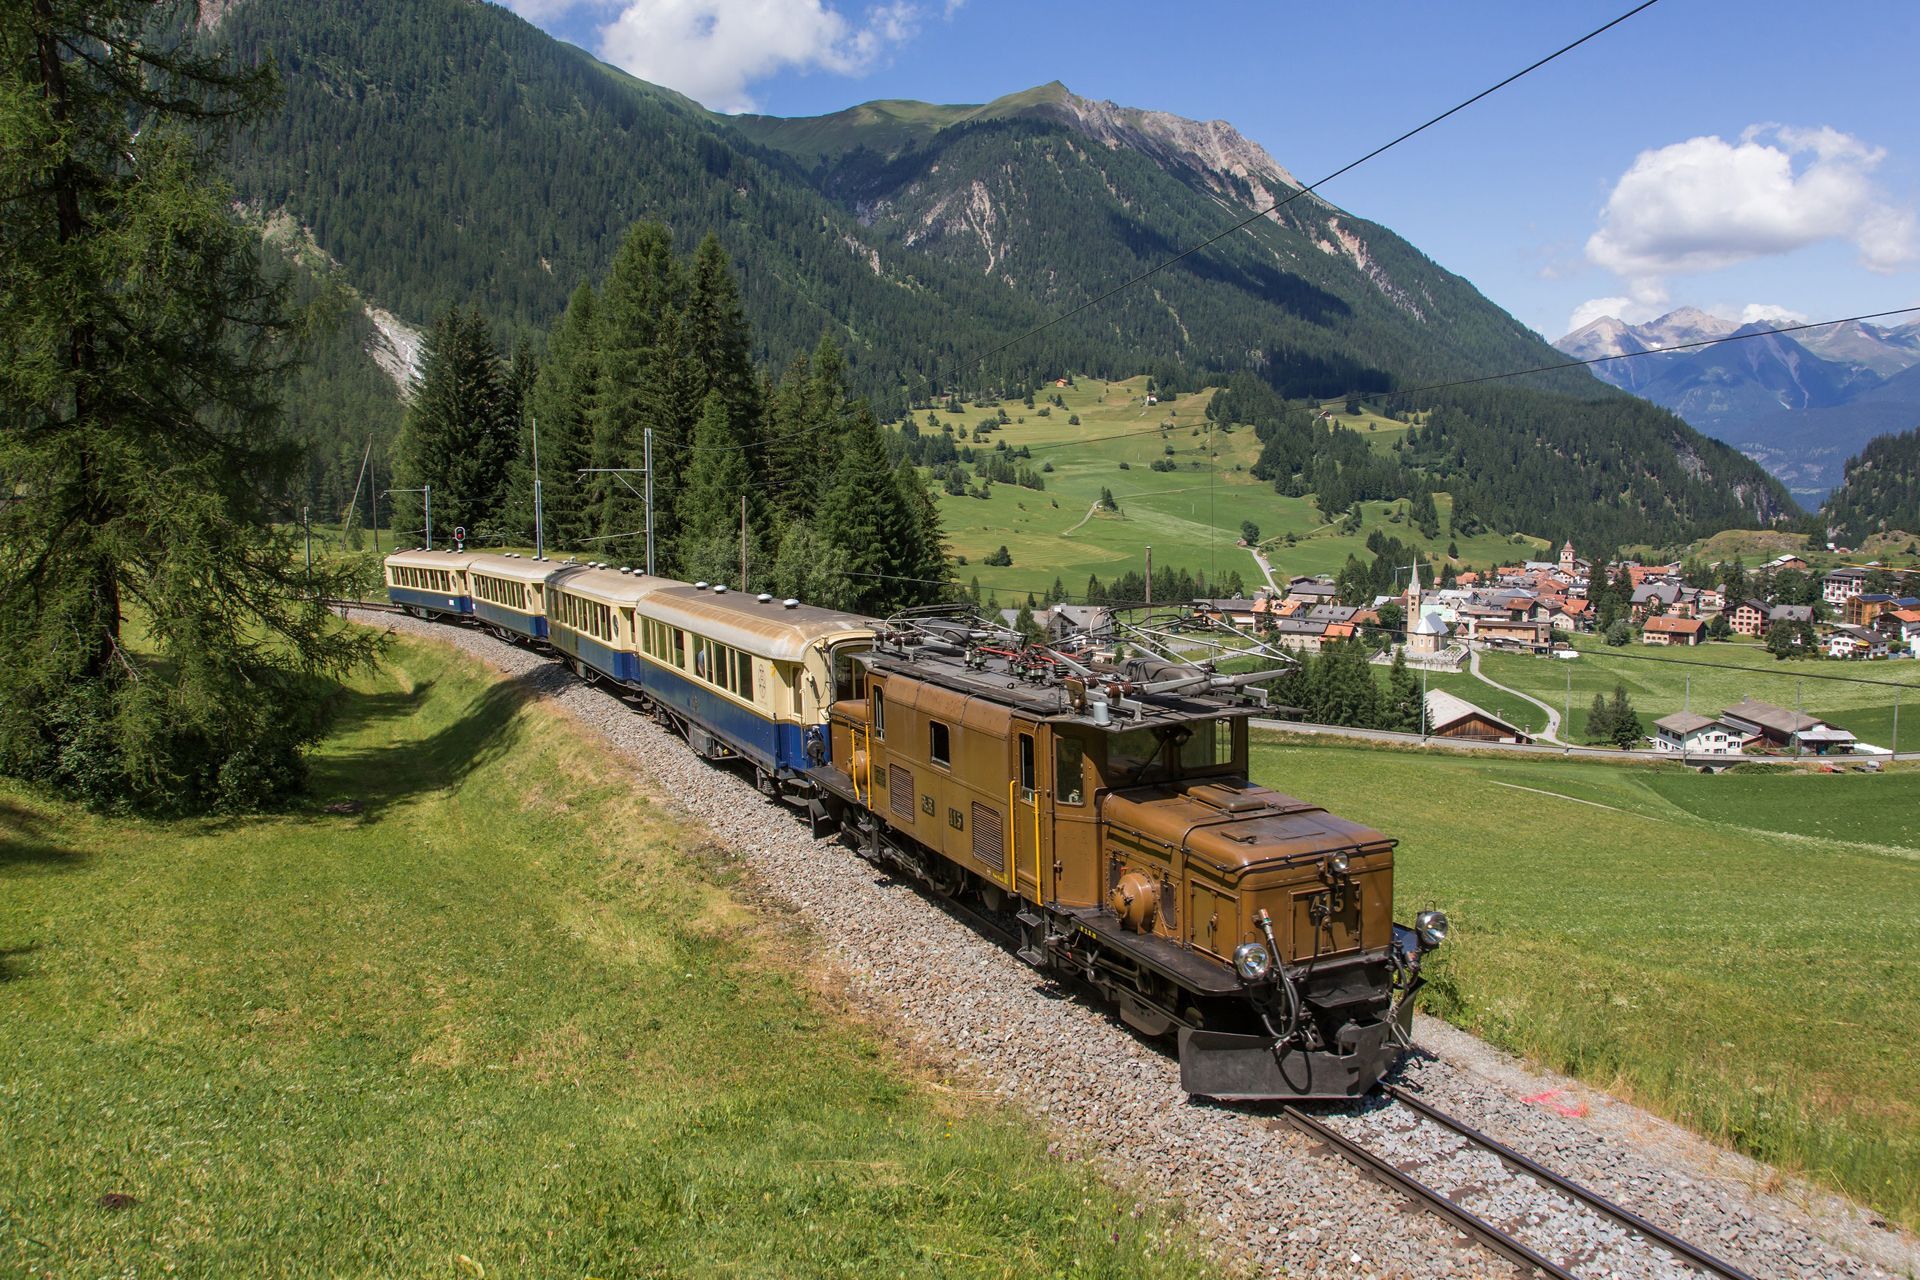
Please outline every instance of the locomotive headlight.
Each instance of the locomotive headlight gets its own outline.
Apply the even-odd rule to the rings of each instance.
[[[1328,859],[1328,870],[1335,876],[1345,876],[1350,868],[1350,860],[1347,852],[1335,852]]]
[[[1234,951],[1233,962],[1237,973],[1244,980],[1250,982],[1257,981],[1267,976],[1273,966],[1269,951],[1263,944],[1250,942],[1239,945]]]
[[[1449,921],[1444,912],[1437,910],[1425,910],[1416,915],[1416,929],[1424,946],[1430,949],[1438,947],[1445,941],[1449,931]]]

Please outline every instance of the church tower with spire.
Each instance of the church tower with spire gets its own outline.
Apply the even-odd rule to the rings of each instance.
[[[1418,572],[1417,556],[1410,563],[1410,575],[1403,602],[1403,611],[1409,625],[1420,617],[1422,594]]]
[[[1561,572],[1571,578],[1576,575],[1576,554],[1574,546],[1569,538],[1561,549],[1559,557],[1559,567]]]

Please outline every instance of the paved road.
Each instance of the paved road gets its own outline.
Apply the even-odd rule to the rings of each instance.
[[[1561,713],[1548,704],[1530,695],[1495,682],[1483,674],[1480,665],[1480,651],[1469,644],[1471,674],[1493,688],[1520,699],[1540,709],[1546,714],[1547,720],[1545,729],[1535,736],[1542,742],[1563,746],[1568,746],[1559,735]]]
[[[1249,546],[1248,549],[1265,578],[1268,586],[1278,595],[1281,590],[1274,577],[1270,563],[1258,546]]]

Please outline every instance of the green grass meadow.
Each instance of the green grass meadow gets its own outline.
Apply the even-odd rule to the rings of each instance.
[[[1250,474],[1261,448],[1252,428],[1210,429],[1204,414],[1212,389],[1146,406],[1144,376],[1110,383],[1082,377],[1073,386],[1037,392],[1034,410],[1017,399],[934,415],[966,438],[975,423],[1002,407],[1014,420],[994,433],[983,449],[1004,438],[1010,450],[1029,445],[1034,469],[1051,462],[1044,492],[996,483],[987,499],[942,494],[939,507],[951,550],[969,562],[954,569],[962,584],[976,577],[1006,603],[1045,592],[1057,576],[1076,598],[1094,573],[1106,582],[1144,566],[1144,547],[1152,545],[1155,564],[1206,572],[1210,582],[1237,570],[1250,590],[1263,582],[1251,554],[1235,544],[1246,519],[1258,524],[1277,578],[1338,571],[1351,553],[1369,560],[1364,539],[1376,526],[1434,556],[1445,557],[1450,497],[1436,495],[1444,531],[1429,541],[1405,521],[1405,502],[1366,502],[1359,534],[1337,533],[1310,498],[1287,498]],[[1458,541],[1461,561],[1486,564],[1537,554],[1544,542],[1489,534]],[[1407,427],[1386,418],[1338,416],[1384,451]],[[1112,490],[1121,511],[1088,515],[1104,487]],[[1002,544],[1009,549],[1014,564],[998,568],[981,563]],[[1180,465],[1175,472],[1154,472],[1148,466],[1165,455]],[[1054,393],[1066,401],[1042,418],[1038,411]],[[925,434],[927,412],[914,415]]]
[[[347,695],[338,731],[317,755],[313,801],[297,812],[255,819],[158,824],[93,817],[17,787],[0,787],[0,1273],[22,1275],[507,1276],[822,1275],[1178,1275],[1204,1267],[1179,1225],[1044,1151],[1044,1136],[1017,1118],[910,1070],[817,981],[802,941],[745,904],[722,857],[639,792],[624,769],[576,727],[448,650],[403,642]]]
[[[1567,702],[1570,680],[1573,741],[1584,741],[1588,709],[1596,692],[1610,696],[1616,684],[1623,684],[1650,733],[1652,721],[1687,707],[1701,714],[1715,714],[1748,696],[1832,720],[1871,744],[1891,746],[1895,687],[1901,700],[1903,750],[1920,749],[1920,664],[1907,660],[1847,662],[1818,659],[1777,660],[1762,647],[1749,643],[1711,643],[1690,648],[1632,645],[1612,649],[1592,637],[1580,637],[1581,659],[1553,660],[1508,653],[1484,653],[1481,668],[1490,679],[1540,698],[1557,709]],[[1538,729],[1544,714],[1517,700],[1507,700],[1523,727]],[[1486,685],[1463,675],[1469,686],[1451,691],[1487,706],[1478,693],[1496,696]],[[1874,683],[1827,679],[1836,675]]]
[[[1430,904],[1446,908],[1455,925],[1428,1000],[1433,1010],[1499,1045],[1633,1099],[1736,1148],[1854,1195],[1909,1227],[1920,1225],[1920,1057],[1912,1049],[1920,1020],[1920,770],[1902,767],[1878,776],[1752,769],[1708,777],[1672,766],[1455,756],[1257,738],[1253,770],[1258,780],[1399,836],[1395,897],[1401,917]]]

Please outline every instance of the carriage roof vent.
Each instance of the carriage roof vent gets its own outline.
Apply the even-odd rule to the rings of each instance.
[[[773,598],[769,593],[762,592],[757,597],[757,601],[763,604],[771,602]]]
[[[619,571],[623,574],[630,574],[634,571],[628,566],[622,566]]]
[[[704,580],[700,580],[694,584],[696,590],[707,590],[710,584]]]
[[[800,602],[795,598],[787,598],[782,602],[784,608],[791,609],[797,608]]]
[[[724,583],[717,583],[713,585],[712,590],[715,594],[725,594],[729,589]]]

